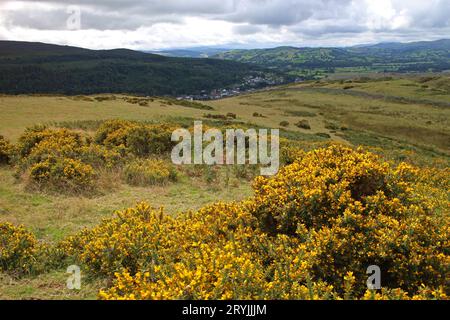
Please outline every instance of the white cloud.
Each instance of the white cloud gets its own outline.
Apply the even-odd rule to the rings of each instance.
[[[450,34],[450,1],[446,0],[247,0],[130,0],[126,1],[112,0],[95,1],[81,0],[44,0],[39,2],[28,0],[18,1],[0,0],[0,39],[36,41],[65,44],[93,48],[103,48],[126,47],[136,49],[152,49],[206,45],[219,45],[224,46],[234,44],[251,47],[282,45],[347,45],[371,42],[392,41],[428,40],[446,37]],[[72,31],[67,29],[66,24],[68,17],[67,9],[68,5],[78,5],[81,10],[81,30]]]

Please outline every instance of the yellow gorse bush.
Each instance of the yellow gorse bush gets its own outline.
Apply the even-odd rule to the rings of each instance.
[[[384,161],[375,154],[338,145],[333,145],[307,152],[289,145],[285,151],[286,163],[291,163],[272,179],[258,177],[254,182],[255,195],[247,201],[237,204],[218,204],[173,218],[144,204],[119,213],[117,218],[104,221],[99,227],[84,231],[59,245],[58,251],[80,261],[93,273],[117,279],[112,287],[99,293],[101,298],[122,299],[255,299],[309,299],[348,298],[378,299],[399,298],[446,298],[449,260],[448,190],[449,186],[448,169],[419,169],[404,163],[396,165]],[[120,162],[124,149],[141,156],[169,148],[166,127],[112,120],[97,131],[97,140],[104,145],[94,144],[78,133],[64,129],[31,128],[19,139],[18,152],[22,157],[20,165],[28,170],[32,179],[38,183],[74,190],[87,190],[93,187],[96,167],[112,167]],[[2,269],[25,273],[33,267],[40,253],[39,246],[33,236],[22,228],[4,224],[2,228]],[[163,160],[137,159],[125,166],[125,179],[132,184],[153,184],[175,179],[177,171]],[[365,290],[366,267],[373,264],[380,266],[385,290],[376,293]],[[10,152],[12,147],[5,142],[1,145]],[[145,145],[150,142],[154,143],[152,151]]]
[[[32,180],[43,186],[48,186],[62,190],[68,189],[72,191],[83,191],[90,190],[94,187],[95,172],[91,166],[83,163],[79,160],[67,158],[58,158],[50,156],[45,160],[38,162],[30,168],[30,176]]]
[[[65,129],[52,129],[41,126],[37,126],[26,130],[20,138],[17,146],[19,158],[16,164],[18,175],[28,174],[30,183],[36,184],[41,188],[72,192],[84,192],[94,190],[97,173],[96,170],[111,169],[120,164],[126,158],[120,152],[120,150],[110,149],[100,145],[92,143],[90,138],[77,132]]]
[[[13,155],[14,149],[13,145],[10,144],[4,137],[0,135],[0,164],[6,164],[10,163],[11,159]]]
[[[105,221],[102,225],[90,231],[85,231],[61,244],[64,251],[77,257],[91,272],[116,277],[116,283],[110,290],[100,292],[101,298],[175,299],[227,299],[273,297],[280,297],[283,292],[287,298],[295,296],[288,294],[295,280],[304,280],[307,275],[307,265],[297,256],[303,247],[298,247],[298,240],[281,235],[275,240],[257,230],[255,219],[238,204],[229,204],[219,203],[192,213],[188,213],[175,218],[165,215],[159,210],[155,210],[145,204],[118,213],[118,218]],[[298,286],[302,293],[308,293],[306,286]],[[275,275],[273,281],[268,283],[267,278],[271,274]],[[287,256],[280,256],[279,248],[285,252]],[[287,258],[290,262],[287,267],[283,258]],[[288,275],[287,268],[292,268]]]
[[[109,149],[99,145],[91,143],[92,144],[83,145],[77,150],[78,154],[78,159],[90,165],[95,168],[105,168],[110,169],[115,167],[123,163],[126,157],[122,156],[120,150],[114,149]]]
[[[86,142],[80,134],[66,129],[50,129],[43,127],[36,127],[31,129],[26,130],[24,134],[20,137],[18,147],[19,153],[22,157],[18,164],[18,170],[29,173],[30,181],[35,184],[37,184],[41,187],[63,191],[79,192],[93,189],[94,184],[95,172],[91,165],[82,162],[79,158],[82,150],[85,146]]]
[[[367,204],[382,193],[396,204],[400,199],[414,201],[411,192],[412,181],[407,181],[413,174],[407,174],[411,170],[418,171],[405,164],[400,165],[397,171],[393,170],[387,162],[380,161],[378,157],[370,153],[363,152],[340,146],[334,146],[324,149],[319,149],[308,153],[293,164],[282,169],[279,175],[272,179],[266,179],[260,176],[255,182],[255,201],[252,209],[269,232],[294,233],[299,222],[311,227],[326,225],[334,218],[341,215],[349,205],[355,206]],[[392,208],[398,213],[394,204]],[[386,211],[391,207],[385,206]],[[370,209],[367,205],[365,209]]]
[[[27,128],[24,133],[19,139],[18,145],[17,145],[19,154],[23,158],[31,158],[35,161],[39,161],[41,157],[45,157],[48,152],[57,153],[60,155],[65,155],[83,144],[81,135],[79,133],[71,131],[67,129],[51,129],[44,126],[34,126],[36,127]]]
[[[44,127],[25,130],[24,135],[19,140],[18,146],[19,152],[22,156],[22,163],[26,165],[35,164],[50,157],[68,158],[80,160],[95,167],[111,167],[120,162],[121,154],[115,150],[106,149],[105,147],[91,143],[87,137],[83,137],[80,133],[65,129],[49,129]]]
[[[273,178],[257,177],[254,182],[254,196],[240,203],[217,203],[193,212],[169,215],[144,203],[116,213],[116,217],[105,220],[95,228],[85,230],[62,241],[52,251],[55,260],[67,258],[82,266],[91,274],[111,280],[111,285],[98,293],[100,299],[448,299],[450,233],[449,210],[450,175],[448,169],[417,168],[405,163],[393,164],[370,152],[334,144],[309,151],[291,148],[286,151],[286,166]],[[168,146],[164,129],[123,121],[112,121],[98,129],[95,143],[77,133],[63,129],[48,129],[39,127],[27,130],[17,146],[23,166],[37,182],[85,189],[92,185],[97,169],[102,166],[113,167],[121,161],[123,153],[133,148],[136,155],[154,152],[140,148],[141,143],[156,142],[154,151]],[[33,268],[43,251],[35,238],[22,227],[0,224],[1,270],[26,273]],[[124,167],[125,178],[131,183],[160,183],[174,178],[176,173],[171,165],[161,160],[137,158]],[[366,290],[366,268],[377,264],[381,269],[382,291]],[[144,140],[138,140],[144,130]]]
[[[347,272],[353,272],[357,278],[357,290],[363,291],[366,268],[370,265],[379,265],[383,271],[384,283],[393,288],[402,288],[414,293],[423,282],[435,286],[445,286],[448,275],[449,259],[448,255],[449,241],[448,198],[444,201],[444,196],[433,198],[428,197],[430,190],[437,192],[432,180],[430,185],[424,185],[420,170],[404,163],[393,166],[371,153],[340,146],[333,146],[309,152],[291,165],[284,167],[274,179],[257,178],[255,182],[255,198],[247,204],[250,212],[257,217],[262,229],[272,234],[283,233],[303,240],[317,255],[314,264],[315,276],[330,282],[337,288],[343,288],[342,280]],[[446,181],[440,180],[441,186],[449,187],[448,175]]]
[[[11,272],[13,275],[18,276],[32,272],[35,267],[38,257],[42,248],[40,244],[37,241],[35,237],[22,226],[15,226],[9,223],[2,222],[0,225],[0,271]]]
[[[110,120],[103,123],[96,132],[95,141],[99,144],[112,148],[119,148],[124,151],[140,157],[153,155],[154,156],[159,156],[170,151],[174,145],[171,139],[172,132],[177,128],[177,126],[166,124],[146,124],[123,120]]]
[[[94,191],[97,177],[106,170],[122,169],[126,164],[124,178],[128,183],[142,185],[159,184],[176,179],[176,171],[173,166],[167,164],[161,160],[151,160],[141,158],[153,155],[166,155],[172,148],[171,134],[175,127],[163,124],[149,124],[120,120],[113,120],[102,123],[96,132],[94,139],[85,134],[63,128],[55,129],[44,126],[36,126],[26,129],[24,133],[19,139],[17,146],[18,159],[15,164],[17,169],[17,177],[28,176],[32,186],[42,189],[81,193]],[[9,161],[12,148],[4,139],[0,139],[0,161]]]
[[[241,203],[218,203],[194,212],[189,212],[172,217],[143,203],[134,208],[117,213],[117,218],[106,220],[98,227],[81,232],[60,244],[61,250],[78,261],[93,273],[116,279],[112,286],[99,292],[102,299],[446,299],[448,294],[450,232],[448,214],[449,203],[443,195],[438,202],[427,197],[428,191],[448,193],[449,177],[436,177],[428,186],[424,177],[428,173],[406,164],[392,165],[370,153],[341,146],[333,146],[308,152],[273,178],[257,178],[255,182],[255,196]],[[382,271],[382,291],[366,290],[366,270],[369,265],[378,265]]]

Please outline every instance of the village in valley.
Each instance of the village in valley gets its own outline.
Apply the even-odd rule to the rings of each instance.
[[[262,73],[258,75],[251,75],[244,78],[241,83],[239,83],[228,88],[223,88],[215,89],[210,91],[206,90],[201,90],[200,94],[185,95],[177,97],[177,100],[186,100],[190,101],[197,100],[214,100],[229,97],[235,96],[244,93],[248,93],[253,92],[259,89],[263,89],[267,87],[279,85],[288,83],[290,81],[284,77],[279,75]]]

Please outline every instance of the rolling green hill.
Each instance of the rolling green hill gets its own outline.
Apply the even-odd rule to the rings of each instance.
[[[248,65],[236,62],[211,59],[194,59],[167,57],[124,49],[106,50],[91,50],[73,47],[36,43],[9,41],[0,41],[0,92],[9,94],[32,93],[77,94],[110,93],[130,93],[144,95],[171,95],[194,94],[204,90],[209,90],[229,87],[241,83],[246,76],[266,74],[265,70],[258,66]]]
[[[213,57],[222,59],[250,63],[289,72],[293,74],[308,77],[314,76],[318,73],[331,73],[343,71],[414,72],[442,71],[450,69],[450,40],[441,40],[432,42],[400,43],[387,43],[370,46],[365,46],[345,48],[309,48],[281,47],[269,49],[239,50],[234,50],[218,54]]]

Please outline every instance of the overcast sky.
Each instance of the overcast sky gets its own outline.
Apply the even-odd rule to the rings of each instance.
[[[302,46],[345,46],[390,41],[411,41],[450,38],[450,0],[102,0],[18,1],[0,0],[0,40],[37,41],[78,46],[96,49],[115,48],[121,47],[144,50],[206,46],[258,48],[283,45]]]

